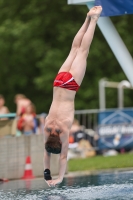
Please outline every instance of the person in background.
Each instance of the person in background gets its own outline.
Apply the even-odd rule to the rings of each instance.
[[[9,109],[5,106],[5,100],[3,95],[1,93],[0,96],[0,114],[5,114],[9,113]],[[8,118],[6,118],[0,118],[0,120],[4,120]]]
[[[25,109],[25,111],[19,119],[18,122],[18,126],[17,126],[19,130],[21,130],[24,135],[30,135],[36,132],[37,123],[36,122],[36,116],[35,107],[33,103],[30,103]]]
[[[70,132],[69,137],[69,143],[73,143],[76,142],[75,137],[75,133],[81,131],[81,129],[82,129],[78,120],[76,119],[74,119]]]
[[[15,96],[14,100],[16,104],[16,112],[17,116],[21,116],[25,111],[26,107],[31,104],[31,100],[26,97],[26,96],[22,94],[19,94],[15,95]]]

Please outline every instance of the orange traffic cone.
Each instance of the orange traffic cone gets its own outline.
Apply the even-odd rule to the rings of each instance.
[[[29,155],[26,159],[26,162],[24,174],[22,178],[23,179],[31,179],[35,178],[33,175],[32,171],[31,160]]]

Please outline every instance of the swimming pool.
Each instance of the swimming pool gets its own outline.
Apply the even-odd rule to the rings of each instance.
[[[37,179],[25,181],[25,180],[10,181],[7,183],[0,184],[0,200],[56,200],[133,200],[133,171],[128,171],[124,172],[102,173],[100,173],[96,175],[86,175],[78,176],[66,177],[60,185],[55,187],[56,188],[51,188],[47,187],[44,180],[42,179]]]

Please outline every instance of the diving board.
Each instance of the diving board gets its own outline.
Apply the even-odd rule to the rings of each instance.
[[[87,3],[88,2],[95,2],[92,0],[68,0],[68,4],[82,4],[82,5]]]
[[[133,1],[131,0],[126,1],[124,0],[68,0],[68,4],[73,4],[86,5],[89,9],[96,5],[102,5],[103,9],[101,16],[98,21],[97,24],[109,45],[119,63],[128,79],[132,86],[133,86],[133,59],[123,41],[117,31],[111,20],[108,16],[122,15],[125,14],[132,14],[133,12]],[[112,7],[109,7],[107,6],[107,2],[108,2],[110,6],[112,5]],[[112,8],[114,8],[114,15],[112,13]],[[121,5],[120,10],[119,9],[119,5]],[[109,9],[109,14],[108,12]],[[116,4],[116,8],[115,6]],[[118,13],[119,10],[119,14]],[[111,11],[111,15],[110,14]]]

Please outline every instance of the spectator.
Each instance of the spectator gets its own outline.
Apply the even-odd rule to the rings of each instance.
[[[21,132],[25,135],[31,135],[31,134],[36,132],[37,122],[36,124],[36,119],[35,108],[34,104],[30,103],[25,109],[25,111],[19,119],[18,122],[18,126],[17,126],[20,131],[23,131]]]
[[[79,121],[76,119],[75,118],[71,128],[69,138],[69,143],[79,142],[82,138],[83,139],[88,140],[88,136],[86,132],[85,134],[84,127],[80,125]]]
[[[81,130],[81,127],[78,120],[76,119],[74,119],[70,132],[69,137],[69,143],[73,143],[76,142],[75,139],[75,133]]]
[[[9,113],[9,109],[5,106],[4,107],[5,101],[4,96],[0,94],[0,114],[5,114]],[[1,120],[6,119],[8,118],[0,118]]]
[[[17,116],[21,116],[25,111],[26,107],[31,104],[31,102],[25,95],[21,94],[17,94],[16,96],[15,94],[15,102],[17,107],[16,110]]]

